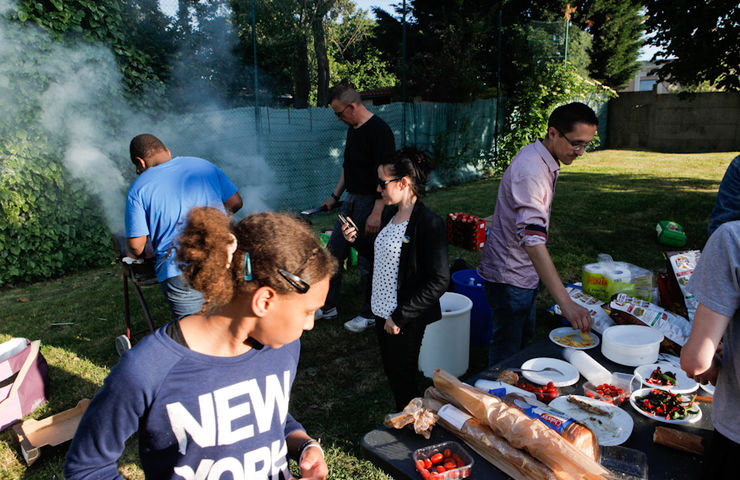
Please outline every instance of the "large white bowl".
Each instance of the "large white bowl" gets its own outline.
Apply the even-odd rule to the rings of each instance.
[[[664,337],[660,332],[650,327],[637,325],[617,325],[608,328],[603,332],[601,346],[603,356],[616,363],[627,366],[637,366],[656,363],[659,353],[659,346]]]

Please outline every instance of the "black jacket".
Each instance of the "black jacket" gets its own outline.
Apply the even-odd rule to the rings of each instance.
[[[423,205],[422,201],[416,201],[406,231],[406,238],[403,243],[400,256],[397,291],[397,307],[390,317],[401,329],[411,321],[426,325],[441,318],[439,299],[447,289],[450,277],[446,225],[440,217]],[[374,262],[373,240],[360,235],[354,246],[360,254]],[[382,214],[381,221],[381,229],[387,225],[398,210],[396,206],[386,206]]]

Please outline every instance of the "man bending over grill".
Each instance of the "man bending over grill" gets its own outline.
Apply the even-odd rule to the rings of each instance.
[[[142,134],[133,138],[130,144],[130,156],[139,176],[132,184],[127,195],[125,221],[128,255],[137,259],[143,255],[147,237],[150,237],[156,257],[156,276],[175,319],[200,312],[203,301],[202,294],[191,287],[182,276],[172,247],[174,240],[181,234],[187,215],[193,207],[209,206],[233,215],[243,204],[237,188],[219,168],[204,159],[193,157],[172,157],[170,152],[158,138],[150,134]]]

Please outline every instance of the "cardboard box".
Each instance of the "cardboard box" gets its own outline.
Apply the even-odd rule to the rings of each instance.
[[[73,438],[82,416],[90,401],[89,399],[81,399],[76,407],[45,418],[40,420],[27,420],[21,423],[17,423],[13,427],[18,439],[24,459],[29,466],[35,462],[41,455],[41,447],[47,445],[56,446]]]

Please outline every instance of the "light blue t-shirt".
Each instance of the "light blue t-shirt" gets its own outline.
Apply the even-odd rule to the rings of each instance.
[[[209,206],[225,212],[224,203],[237,192],[237,188],[221,170],[213,164],[203,159],[195,157],[176,157],[164,163],[146,170],[132,184],[127,195],[125,222],[127,238],[150,236],[156,257],[156,274],[160,282],[180,274],[176,259],[176,251],[169,249],[182,231],[189,212],[195,206]]]
[[[722,355],[722,364],[717,381],[712,416],[713,425],[721,434],[736,443],[740,443],[740,399],[740,332],[740,220],[722,224],[710,237],[688,284],[689,291],[694,294],[696,300],[712,310],[731,319],[723,337],[724,349]]]

